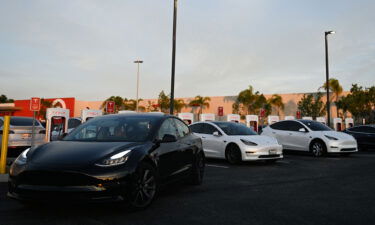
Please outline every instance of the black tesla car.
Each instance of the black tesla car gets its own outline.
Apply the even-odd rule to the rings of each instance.
[[[375,125],[359,125],[361,126],[357,126],[345,129],[346,130],[342,131],[353,136],[357,141],[359,147],[363,150],[375,149]]]
[[[24,202],[33,202],[37,200],[49,200],[53,199],[73,201],[88,200],[126,200],[132,207],[143,208],[149,205],[156,196],[160,185],[176,179],[188,179],[191,184],[197,185],[201,184],[204,172],[205,160],[200,138],[191,133],[188,126],[177,117],[161,114],[125,114],[109,115],[95,118],[79,126],[60,141],[51,142],[30,150],[24,151],[15,161],[11,167],[9,175],[9,189],[8,196]]]

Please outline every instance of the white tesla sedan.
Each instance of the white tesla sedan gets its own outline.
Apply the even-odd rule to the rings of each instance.
[[[241,161],[264,160],[272,161],[273,162],[279,159],[283,158],[282,150],[282,146],[278,144],[277,140],[272,137],[261,136],[259,135],[251,129],[242,124],[231,122],[199,122],[190,125],[191,131],[193,132],[202,139],[203,147],[206,157],[227,159],[226,160],[231,163],[237,163]]]
[[[322,123],[311,120],[285,120],[273,124],[264,128],[261,135],[275,137],[283,147],[283,149],[303,151],[309,151],[315,156],[319,157],[327,153],[336,153],[349,154],[357,151],[357,142],[352,136],[341,132],[337,132]]]

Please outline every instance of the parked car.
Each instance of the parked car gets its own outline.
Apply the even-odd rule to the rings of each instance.
[[[263,135],[277,138],[278,142],[283,145],[283,149],[303,151],[309,151],[315,156],[319,157],[327,153],[336,153],[349,154],[358,151],[356,140],[350,135],[340,132],[333,131],[332,129],[322,123],[311,120],[283,120],[285,121],[280,121],[264,128],[262,134]]]
[[[37,148],[24,151],[11,166],[9,177],[9,189],[8,196],[23,201],[47,201],[53,199],[69,201],[78,200],[127,200],[133,208],[144,208],[151,204],[157,195],[160,184],[166,184],[173,180],[187,179],[191,184],[198,185],[202,183],[205,165],[205,159],[200,138],[191,133],[187,125],[181,120],[174,116],[158,114],[137,114],[124,114],[108,115],[95,118],[77,127],[62,140],[48,143]]]
[[[60,123],[61,124],[55,124],[52,128],[52,134],[50,139],[52,140],[50,141],[55,141],[59,139],[63,134],[64,133],[63,128],[64,124]],[[67,132],[69,133],[77,127],[82,123],[81,118],[77,118],[79,117],[75,118],[69,118],[68,123],[68,127]]]
[[[282,150],[282,146],[278,144],[277,139],[270,137],[260,136],[250,128],[242,124],[231,122],[220,122],[217,121],[213,122],[200,122],[190,125],[190,129],[198,136],[202,139],[203,147],[206,157],[226,159],[229,163],[238,163],[241,161],[251,161],[262,160],[275,161],[283,157]]]
[[[360,150],[366,150],[375,149],[375,125],[359,125],[361,126],[357,126],[345,129],[346,130],[342,131],[353,136],[357,141]]]
[[[8,157],[15,157],[19,155],[22,151],[31,146],[31,138],[32,132],[33,118],[27,117],[18,117],[14,116],[10,118],[10,126],[8,142]],[[38,120],[35,120],[35,128],[34,135],[35,133],[34,145],[36,146],[45,143],[45,129]],[[0,144],[2,140],[4,118],[0,116]]]

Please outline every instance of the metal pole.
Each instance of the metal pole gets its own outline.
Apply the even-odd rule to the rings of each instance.
[[[325,51],[326,75],[326,91],[327,101],[326,105],[327,109],[327,122],[328,126],[331,126],[330,113],[330,107],[329,90],[329,69],[328,52],[328,42],[327,37],[329,33],[327,32],[325,32]]]
[[[171,88],[170,107],[170,114],[173,115],[174,111],[174,92],[175,74],[175,63],[176,45],[176,33],[177,7],[177,0],[174,0],[174,5],[173,24],[173,34],[172,53],[172,62],[171,81]]]
[[[139,61],[137,64],[137,86],[136,101],[136,112],[138,112],[138,106],[139,92]]]
[[[4,115],[4,120],[3,129],[1,146],[0,165],[0,174],[5,174],[6,172],[6,162],[7,158],[8,142],[9,131],[10,123],[10,116],[6,115],[5,117]]]
[[[34,145],[35,133],[34,135],[35,131],[35,123],[36,115],[36,111],[33,111],[33,122],[32,127],[31,142],[31,149],[35,148],[34,147]]]

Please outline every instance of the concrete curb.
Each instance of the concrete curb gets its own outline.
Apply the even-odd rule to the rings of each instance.
[[[0,183],[3,182],[7,182],[8,180],[8,174],[0,174]]]

